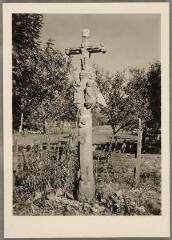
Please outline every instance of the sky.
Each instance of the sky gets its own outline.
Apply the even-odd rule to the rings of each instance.
[[[92,54],[92,62],[102,67],[107,71],[114,72],[123,70],[124,68],[137,67],[146,67],[155,60],[160,60],[160,47],[161,43],[160,41],[161,37],[160,26],[161,24],[160,19],[160,15],[156,14],[48,14],[44,15],[43,26],[41,33],[41,40],[44,45],[49,38],[54,39],[55,47],[65,53],[65,48],[75,47],[79,47],[81,43],[81,33],[82,29],[87,28],[90,30],[90,36],[89,43],[93,46],[100,46],[100,43],[104,44],[107,51],[106,54]],[[76,56],[74,61],[79,63],[79,57]]]

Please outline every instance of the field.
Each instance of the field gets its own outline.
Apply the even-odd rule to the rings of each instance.
[[[136,159],[134,153],[123,153],[114,150],[110,155],[106,147],[112,136],[112,132],[109,126],[103,127],[94,127],[93,132],[94,156],[94,171],[96,187],[96,198],[94,202],[80,202],[75,199],[76,192],[78,165],[77,151],[76,144],[72,145],[67,141],[69,133],[48,136],[44,137],[38,134],[34,134],[25,136],[21,136],[18,143],[20,147],[17,158],[17,162],[14,173],[13,210],[14,215],[107,215],[161,215],[161,158],[159,154],[142,154],[141,170],[140,179],[140,183],[138,187],[135,186],[135,173]],[[119,133],[120,141],[127,139],[135,142],[138,137],[127,133]],[[45,146],[41,149],[37,148],[40,142],[47,142],[50,147]],[[54,145],[57,141],[62,143]]]

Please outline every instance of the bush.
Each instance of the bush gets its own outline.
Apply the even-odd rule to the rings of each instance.
[[[117,215],[160,215],[161,213],[161,207],[159,195],[157,192],[153,191],[146,191],[148,190],[143,188],[137,189],[127,189],[119,190],[120,186],[116,184],[110,183],[108,184],[102,184],[97,191],[97,199],[114,214]]]
[[[71,149],[69,145],[65,145],[67,146],[63,149],[62,155],[57,156],[57,152],[54,152],[54,157],[47,149],[43,152],[38,151],[32,147],[32,152],[27,154],[22,151],[24,159],[18,164],[16,172],[14,172],[15,182],[16,185],[21,186],[25,189],[30,192],[39,191],[46,193],[50,188],[54,189],[61,188],[65,191],[69,191],[72,195],[74,191],[77,179],[77,172],[79,168],[76,149]],[[43,153],[46,154],[43,159]]]

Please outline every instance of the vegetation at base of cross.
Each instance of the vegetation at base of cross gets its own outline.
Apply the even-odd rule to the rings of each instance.
[[[78,164],[75,148],[67,144],[63,151],[63,153],[60,157],[58,151],[54,151],[54,158],[48,150],[44,156],[40,157],[42,153],[36,148],[25,152],[25,161],[18,165],[18,168],[15,173],[15,183],[13,191],[13,209],[14,215],[161,215],[161,208],[160,193],[161,195],[160,158],[158,155],[143,155],[141,178],[139,189],[134,186],[134,172],[135,160],[132,155],[113,153],[109,161],[107,161],[107,153],[103,151],[95,151],[94,162],[94,168],[96,184],[96,199],[92,202],[80,202],[76,200],[76,188],[78,180]],[[99,156],[99,161],[97,158],[97,153]]]
[[[65,147],[61,147],[59,151],[58,150],[52,151],[48,150],[44,151],[39,149],[38,145],[34,145],[34,147],[30,149],[27,147],[25,151],[23,144],[18,147],[19,150],[18,161],[15,168],[14,175],[14,185],[24,186],[29,192],[34,193],[37,191],[46,192],[52,189],[57,189],[59,188],[68,193],[73,194],[75,190],[76,186],[77,177],[77,173],[79,169],[79,164],[77,156],[77,150],[76,146],[72,148],[66,143]]]

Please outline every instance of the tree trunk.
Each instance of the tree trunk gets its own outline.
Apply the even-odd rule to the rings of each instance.
[[[43,134],[46,134],[47,132],[47,123],[45,115],[43,118]]]
[[[144,147],[146,143],[146,127],[143,128],[142,142],[142,147]]]
[[[17,169],[18,157],[18,139],[16,135],[13,140],[13,187],[15,185],[16,181],[16,173]]]
[[[21,113],[21,122],[19,128],[19,134],[21,134],[23,130],[23,113]]]

